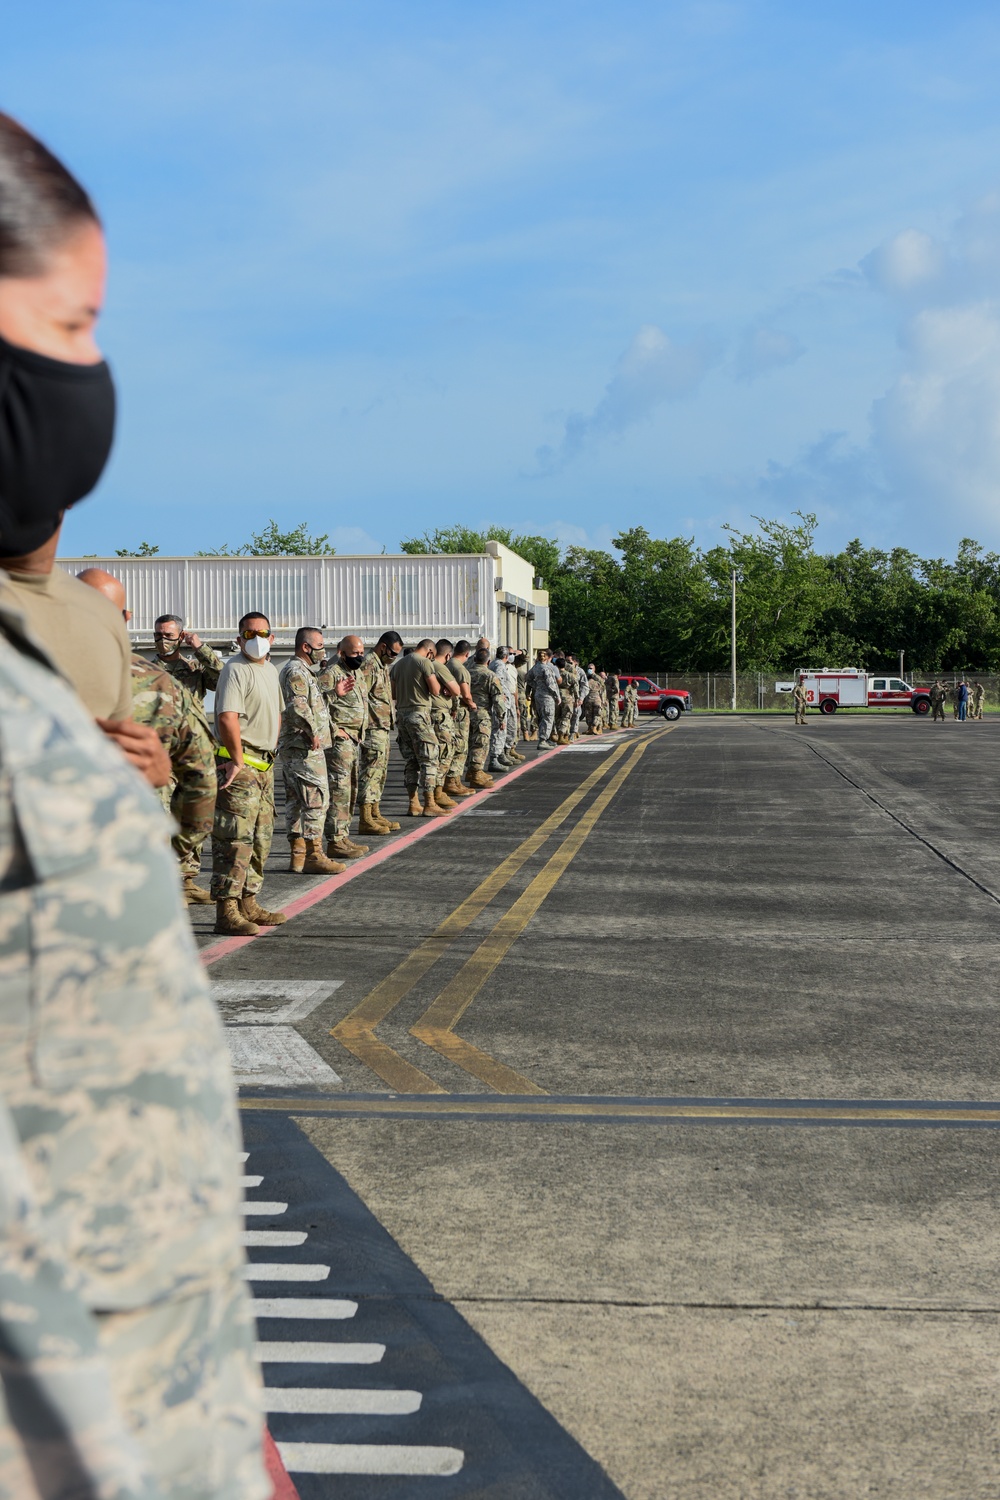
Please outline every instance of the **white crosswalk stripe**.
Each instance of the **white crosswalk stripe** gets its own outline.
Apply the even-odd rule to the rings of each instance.
[[[317,1423],[316,1441],[276,1441],[277,1449],[289,1474],[446,1477],[460,1472],[466,1455],[458,1448],[406,1442],[341,1442],[320,1440],[337,1434],[328,1427],[330,1418],[372,1416],[404,1419],[420,1411],[423,1393],[406,1389],[337,1387],[334,1372],[352,1366],[381,1364],[387,1349],[382,1343],[276,1339],[267,1338],[268,1320],[301,1320],[304,1324],[355,1317],[359,1303],[348,1298],[266,1297],[252,1299],[260,1336],[256,1351],[266,1374],[276,1365],[301,1364],[326,1372],[330,1385],[293,1387],[265,1385],[262,1401],[268,1415],[301,1417]],[[260,1262],[246,1266],[244,1276],[251,1282],[318,1282],[328,1279],[331,1267],[317,1263]],[[278,1230],[244,1230],[243,1244],[253,1247],[299,1247],[308,1241],[307,1232]],[[243,1206],[249,1216],[285,1213],[288,1204],[252,1200]],[[264,1178],[247,1174],[245,1187],[261,1187]]]

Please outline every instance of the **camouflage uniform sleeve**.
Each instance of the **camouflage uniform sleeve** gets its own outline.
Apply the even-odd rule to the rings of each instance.
[[[187,710],[170,746],[170,755],[174,778],[174,786],[171,794],[170,809],[182,832],[196,838],[206,837],[212,830],[217,792],[214,747],[201,718],[192,711],[193,700],[185,690],[180,689]]]
[[[202,670],[202,675],[206,690],[214,690],[217,685],[223,666],[222,660],[213,649],[206,644],[202,644],[195,653]]]
[[[0,1491],[7,1495],[33,1495],[48,1500],[155,1500],[159,1494],[118,1413],[106,1363],[100,1353],[96,1320],[79,1295],[75,1280],[45,1235],[37,1202],[22,1164],[16,1135],[7,1108],[0,1100],[0,1345],[3,1351],[4,1420],[0,1418]]]
[[[283,733],[288,738],[300,738],[304,747],[309,748],[319,731],[314,721],[314,715],[309,700],[304,668],[300,671],[291,665],[288,671],[282,673],[281,682],[284,702]]]

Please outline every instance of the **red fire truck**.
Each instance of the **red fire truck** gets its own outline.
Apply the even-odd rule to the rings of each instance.
[[[814,669],[801,671],[795,678],[805,685],[808,705],[826,714],[834,714],[838,708],[863,707],[907,708],[919,715],[929,714],[931,706],[928,689],[915,687],[898,677],[868,674],[856,669]]]

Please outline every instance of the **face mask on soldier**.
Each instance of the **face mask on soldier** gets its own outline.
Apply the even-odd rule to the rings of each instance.
[[[364,659],[361,653],[350,655],[343,655],[341,659],[344,665],[354,670],[360,668]]]

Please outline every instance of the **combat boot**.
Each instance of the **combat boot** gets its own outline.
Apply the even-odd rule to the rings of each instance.
[[[305,873],[339,874],[344,872],[347,867],[343,864],[329,859],[323,852],[321,837],[307,841],[304,865]]]
[[[422,812],[421,799],[417,789],[413,789],[409,794],[408,816],[420,816]]]
[[[303,873],[306,856],[306,840],[300,836],[289,839],[290,847],[290,860],[287,873]]]
[[[373,804],[376,819],[383,823],[389,832],[395,832],[400,830],[400,824],[385,817],[385,815],[381,814],[380,803]]]
[[[505,752],[506,758],[516,765],[524,762],[526,758],[517,751],[515,750],[509,750]]]
[[[453,799],[457,798],[462,799],[474,795],[472,789],[462,785],[454,774],[447,776],[444,785],[444,789],[448,796]]]
[[[327,857],[335,857],[339,859],[356,859],[368,853],[368,846],[355,843],[345,834],[343,837],[337,840],[328,842],[326,850]]]
[[[376,819],[375,814],[374,804],[366,803],[361,806],[359,816],[358,831],[360,835],[364,835],[381,837],[387,835],[391,831],[387,825]]]
[[[240,909],[244,917],[260,926],[275,926],[284,924],[287,920],[286,914],[280,912],[270,911],[262,907],[258,902],[255,895],[245,893],[239,903]]]
[[[468,778],[469,783],[472,788],[486,788],[494,785],[493,778],[489,776],[481,769],[474,769],[469,773]]]
[[[213,904],[213,899],[208,891],[196,884],[193,876],[188,875],[184,877],[182,894],[187,905],[202,905]]]
[[[434,788],[428,788],[421,793],[422,801],[421,816],[430,817],[445,816],[445,810],[437,804]]]
[[[259,928],[253,921],[246,918],[241,911],[240,905],[234,897],[216,901],[217,915],[214,930],[215,934],[253,936],[258,934]]]
[[[434,791],[435,804],[441,809],[448,811],[453,810],[458,804],[449,797],[442,786],[437,786]]]

